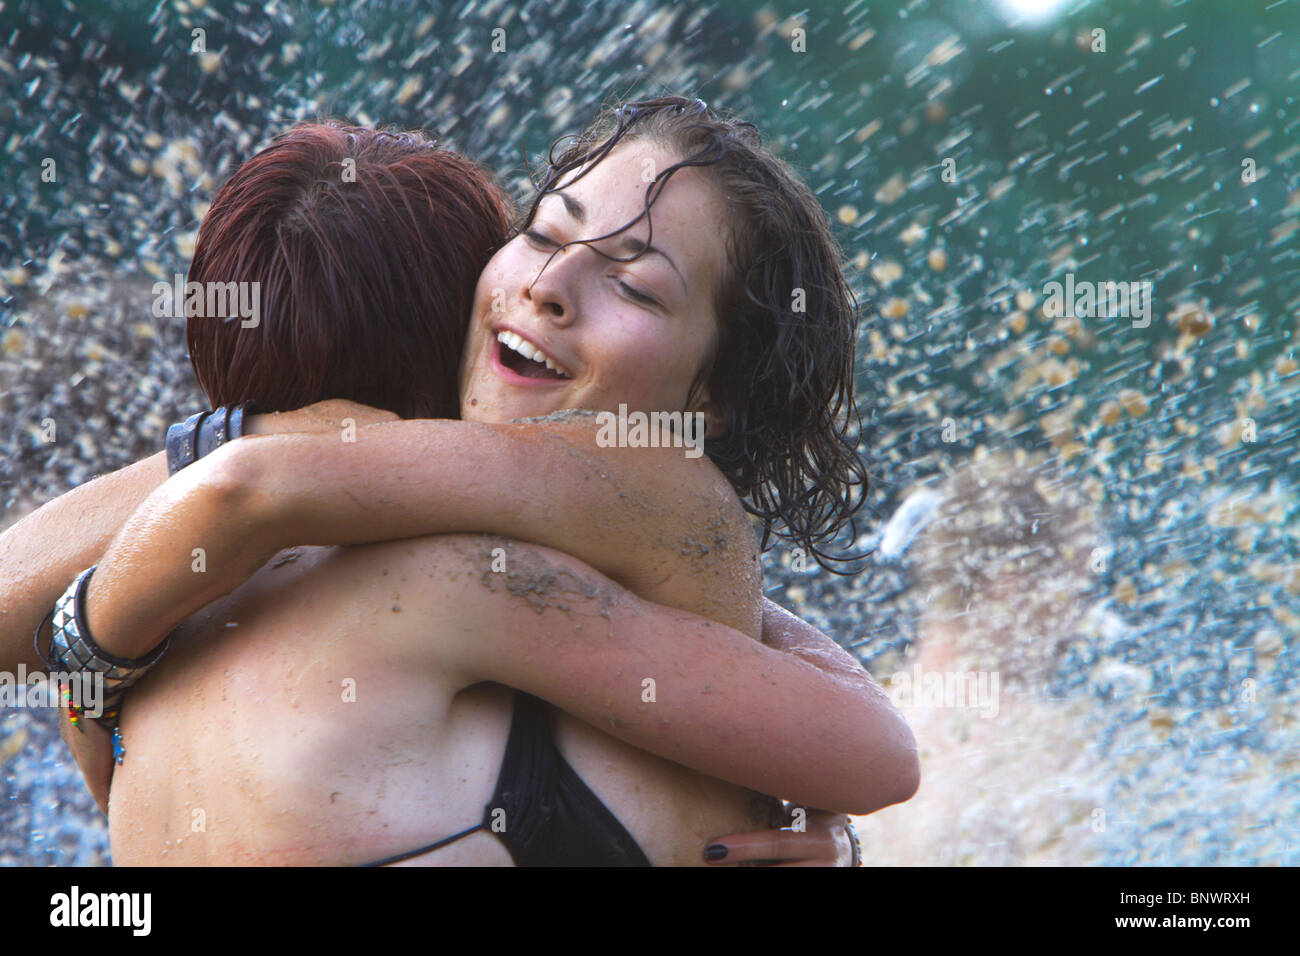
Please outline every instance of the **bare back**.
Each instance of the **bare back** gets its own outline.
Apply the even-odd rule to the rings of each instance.
[[[490,629],[492,608],[508,609],[538,600],[537,577],[522,589],[484,573],[490,540],[473,536],[438,536],[347,548],[303,548],[282,554],[235,592],[192,617],[173,638],[173,647],[152,676],[133,691],[122,714],[127,757],[114,775],[109,824],[118,863],[237,864],[332,864],[368,862],[428,844],[479,823],[496,785],[513,711],[514,692],[493,683],[468,685],[442,665],[440,654],[453,641],[474,639],[466,628]],[[750,793],[642,751],[561,712],[555,712],[555,738],[562,754],[656,865],[696,865],[709,838],[770,825]],[[510,857],[496,837],[480,833],[411,861],[437,865],[509,865]],[[513,544],[510,563],[526,568],[534,558],[553,568],[554,552]],[[744,601],[743,588],[732,588],[713,600]],[[552,607],[575,596],[550,592]]]

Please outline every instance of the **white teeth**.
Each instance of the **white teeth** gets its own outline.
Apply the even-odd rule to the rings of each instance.
[[[542,362],[550,369],[568,378],[568,373],[537,348],[517,334],[507,330],[498,331],[497,339],[508,347],[530,360]]]

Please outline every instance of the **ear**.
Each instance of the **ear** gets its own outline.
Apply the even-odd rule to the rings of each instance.
[[[694,411],[704,413],[706,428],[705,437],[711,441],[723,437],[726,433],[725,417],[721,405],[710,398],[706,389],[702,393],[696,404]]]

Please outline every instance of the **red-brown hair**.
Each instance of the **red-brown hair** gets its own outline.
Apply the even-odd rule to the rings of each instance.
[[[302,123],[277,136],[271,145],[244,163],[220,189],[201,225],[188,281],[260,283],[260,324],[245,329],[239,319],[189,317],[186,340],[197,379],[214,407],[253,400],[266,411],[287,411],[328,398],[344,398],[391,411],[406,418],[459,418],[458,369],[477,279],[489,259],[506,240],[514,209],[487,172],[464,156],[436,146],[419,132],[394,133],[335,123]]]

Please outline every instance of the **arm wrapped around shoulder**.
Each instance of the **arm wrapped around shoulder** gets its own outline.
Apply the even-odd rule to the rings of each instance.
[[[763,793],[778,794],[802,805],[862,815],[911,798],[920,780],[915,737],[886,694],[858,667],[856,673],[832,674],[793,655],[768,648],[739,631],[687,612],[645,601],[569,555],[514,542],[499,570],[493,572],[488,550],[447,565],[445,550],[437,563],[417,569],[431,580],[454,582],[485,592],[477,599],[458,602],[468,616],[455,629],[465,639],[440,644],[441,665],[457,667],[467,684],[488,679],[532,693],[626,742],[699,771]]]

